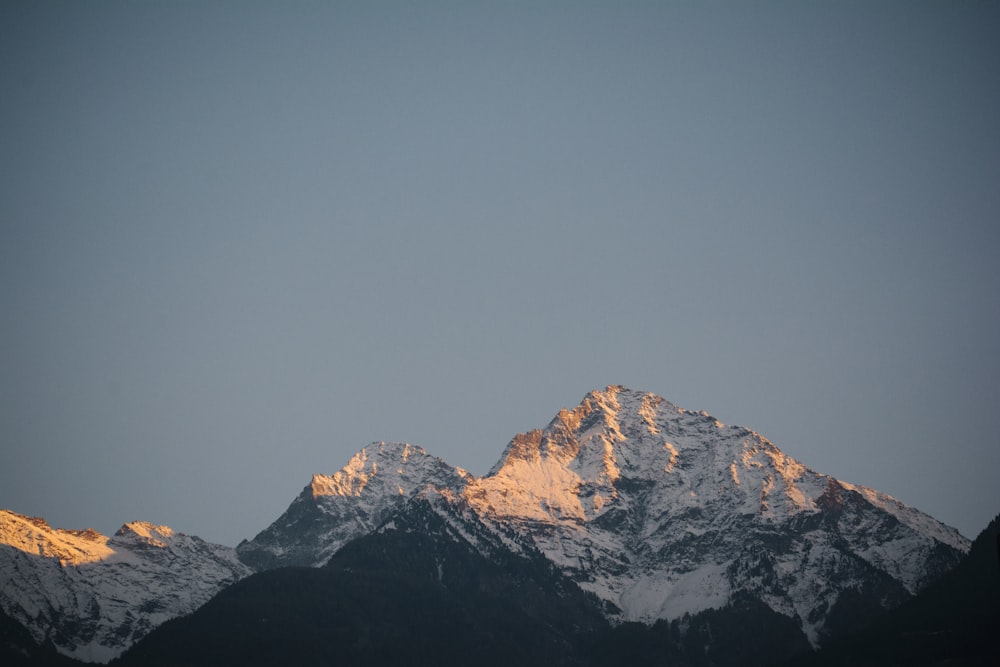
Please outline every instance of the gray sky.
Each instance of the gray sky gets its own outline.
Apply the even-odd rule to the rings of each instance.
[[[514,434],[540,426],[595,387],[621,383],[756,430],[812,469],[882,490],[974,536],[1000,509],[1000,47],[998,2],[608,3],[51,3],[7,1],[0,11],[0,505],[63,526],[113,532],[122,522],[141,518],[231,545],[269,525],[316,472],[333,473],[370,440],[406,440],[476,474],[486,473]]]

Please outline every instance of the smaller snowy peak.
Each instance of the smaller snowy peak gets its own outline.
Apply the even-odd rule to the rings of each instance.
[[[50,526],[45,520],[38,517],[31,517],[6,510],[0,510],[0,545],[6,545],[28,554],[57,560],[63,566],[80,564],[104,560],[113,554],[114,550],[108,546],[108,538],[92,529],[76,530],[57,529]]]
[[[423,448],[405,443],[376,442],[364,448],[354,455],[341,470],[331,475],[316,474],[283,514],[268,527],[252,539],[237,546],[237,551],[243,562],[258,570],[291,565],[321,566],[345,543],[374,529],[389,511],[428,485],[458,492],[472,479],[469,473],[427,453]]]
[[[352,457],[343,469],[331,475],[315,474],[309,487],[314,500],[323,497],[358,497],[367,492],[408,495],[424,484],[427,477],[434,477],[436,481],[445,481],[449,487],[469,477],[469,473],[429,454],[421,447],[403,443],[377,442],[365,447]]]

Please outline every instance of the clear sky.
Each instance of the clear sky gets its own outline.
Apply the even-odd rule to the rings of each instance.
[[[592,389],[620,383],[756,430],[812,469],[889,493],[974,536],[1000,509],[1000,10],[998,2],[427,2],[419,3],[6,2],[0,9],[0,505],[59,525],[111,533],[127,520],[148,520],[231,546],[265,528],[316,473],[333,473],[370,440],[406,440],[476,474],[486,473],[514,434],[541,426]]]

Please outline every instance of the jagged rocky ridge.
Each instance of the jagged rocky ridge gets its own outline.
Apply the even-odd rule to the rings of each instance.
[[[689,412],[654,395],[614,386],[589,393],[577,408],[561,411],[546,428],[515,436],[490,473],[478,479],[411,445],[377,443],[363,449],[339,473],[315,476],[280,518],[235,551],[147,524],[128,524],[112,539],[87,531],[56,531],[39,520],[6,513],[0,552],[0,606],[41,640],[50,639],[62,653],[107,661],[167,618],[192,611],[226,585],[251,573],[289,565],[322,566],[350,540],[390,529],[409,499],[418,498],[449,527],[447,534],[465,541],[486,558],[497,559],[498,550],[520,558],[541,554],[558,572],[595,597],[606,619],[618,622],[686,621],[720,608],[769,610],[786,619],[814,646],[847,632],[907,598],[956,564],[969,543],[952,528],[883,494],[811,471],[747,428],[725,426],[706,413]]]
[[[50,642],[61,653],[88,661],[107,662],[166,620],[195,610],[228,585],[250,574],[252,570],[238,560],[234,550],[145,522],[126,523],[111,538],[91,530],[65,530],[52,528],[43,520],[0,509],[0,609],[30,630],[38,643]]]

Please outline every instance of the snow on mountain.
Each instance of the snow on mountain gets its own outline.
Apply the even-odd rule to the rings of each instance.
[[[329,476],[317,474],[279,518],[252,540],[242,542],[235,548],[243,562],[258,570],[291,565],[321,566],[345,543],[375,529],[388,512],[428,485],[443,489],[461,489],[471,477],[466,471],[456,468],[429,454],[422,448],[406,444],[378,442],[365,447],[353,457],[343,469]]]
[[[588,394],[577,408],[561,411],[546,428],[516,436],[492,470],[463,489],[463,498],[484,522],[514,527],[576,581],[617,609],[616,618],[649,622],[723,606],[738,594],[758,597],[776,611],[797,619],[814,645],[823,639],[826,620],[846,591],[863,593],[891,606],[955,565],[969,543],[956,531],[882,493],[816,473],[786,455],[765,438],[745,428],[725,425],[706,413],[686,411],[654,395],[614,386]]]
[[[53,529],[43,518],[23,516],[6,510],[0,510],[0,543],[17,549],[23,552],[37,555],[45,558],[57,560],[63,566],[79,564],[103,560],[115,553],[107,544],[109,538],[91,529],[81,530]]]
[[[51,640],[59,652],[88,661],[107,662],[164,621],[193,611],[224,587],[249,574],[251,570],[237,560],[234,550],[146,522],[125,523],[112,538],[91,530],[54,529],[43,520],[0,509],[0,608],[27,627],[39,642]]]

